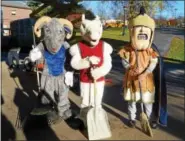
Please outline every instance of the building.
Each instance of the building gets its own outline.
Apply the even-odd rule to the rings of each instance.
[[[31,15],[32,10],[27,6],[25,2],[21,1],[7,1],[3,0],[1,3],[1,11],[2,17],[1,19],[2,25],[4,29],[3,35],[5,36],[9,36],[10,34],[9,30],[10,26],[10,23],[13,21],[21,19],[29,18],[30,13]]]
[[[119,20],[112,19],[108,20],[105,20],[103,24],[104,28],[110,28],[119,27],[119,28],[124,26],[122,25],[126,25],[127,27],[128,24],[128,20],[125,20],[125,23],[123,20]]]

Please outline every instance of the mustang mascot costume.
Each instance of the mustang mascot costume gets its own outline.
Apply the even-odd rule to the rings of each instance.
[[[44,67],[41,78],[41,88],[42,94],[40,99],[42,107],[46,107],[51,105],[52,102],[55,106],[55,110],[52,110],[52,112],[49,112],[48,115],[49,120],[55,122],[54,117],[56,117],[56,115],[61,119],[75,123],[74,126],[77,126],[78,122],[80,122],[79,119],[74,118],[74,117],[70,108],[70,103],[68,98],[69,86],[72,86],[73,84],[71,80],[73,79],[73,73],[71,72],[67,72],[65,69],[66,52],[67,50],[70,46],[65,40],[66,39],[70,39],[72,35],[73,31],[73,26],[71,22],[65,19],[59,18],[51,18],[47,16],[44,16],[39,19],[36,22],[34,27],[34,31],[37,37],[41,37],[42,39],[38,45],[30,52],[30,60],[33,62],[40,59],[40,58],[44,58]]]
[[[80,70],[80,87],[81,95],[82,99],[81,108],[84,108],[88,106],[94,106],[101,107],[102,105],[102,99],[104,90],[105,80],[104,76],[109,73],[112,67],[112,60],[111,58],[112,48],[109,44],[105,42],[100,40],[102,33],[103,29],[102,24],[98,17],[92,20],[86,19],[85,20],[85,15],[82,15],[82,23],[80,28],[81,34],[84,40],[74,45],[70,48],[70,53],[72,56],[71,65],[74,69],[79,70]],[[97,92],[95,102],[93,97],[94,96],[94,92],[93,87],[94,83],[93,79],[97,80]],[[89,101],[89,97],[91,97],[91,101]]]
[[[129,21],[129,29],[131,41],[131,44],[130,44],[119,51],[119,54],[122,59],[122,63],[126,71],[124,78],[124,100],[128,101],[128,105],[129,127],[135,127],[136,111],[136,102],[141,101],[144,103],[144,107],[152,128],[157,128],[157,122],[164,126],[168,125],[167,124],[167,114],[166,89],[165,82],[162,65],[162,60],[158,51],[156,47],[152,45],[154,34],[155,27],[155,23],[153,19],[148,16],[145,12],[143,6],[140,11],[140,14],[135,17]]]
[[[102,100],[104,91],[105,79],[105,75],[107,75],[111,69],[112,67],[112,63],[111,54],[113,50],[111,46],[107,43],[101,40],[103,28],[102,24],[98,16],[94,16],[93,14],[88,16],[88,15],[83,14],[82,17],[82,22],[80,28],[81,35],[83,39],[82,41],[74,45],[70,48],[70,53],[72,57],[71,62],[71,66],[75,69],[80,71],[80,90],[82,99],[81,106],[81,112],[88,107],[92,107],[98,109],[102,109]],[[87,124],[87,125],[89,129],[89,125]],[[85,121],[84,124],[86,125]],[[96,80],[96,82],[93,81]],[[81,119],[84,121],[82,118]]]

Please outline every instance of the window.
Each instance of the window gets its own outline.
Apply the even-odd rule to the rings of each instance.
[[[9,35],[9,31],[8,29],[7,31],[8,27],[7,25],[3,25],[3,34],[4,36],[8,36]]]
[[[11,13],[11,15],[16,15],[16,10],[12,10]]]

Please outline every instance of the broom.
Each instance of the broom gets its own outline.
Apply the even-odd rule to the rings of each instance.
[[[153,137],[153,135],[149,122],[147,115],[145,114],[142,100],[142,95],[141,84],[139,80],[138,79],[139,85],[140,94],[141,102],[141,111],[140,118],[141,128],[143,132],[152,137]],[[137,52],[138,54],[137,50],[135,50],[136,54],[136,58],[137,68],[139,67],[138,64],[138,56]]]

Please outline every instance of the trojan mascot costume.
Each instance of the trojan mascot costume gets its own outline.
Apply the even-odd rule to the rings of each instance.
[[[128,101],[128,105],[129,127],[135,127],[136,111],[136,102],[142,101],[144,103],[144,107],[152,128],[156,128],[158,123],[164,126],[168,125],[167,124],[167,114],[166,89],[165,82],[162,65],[162,60],[160,55],[156,47],[152,45],[154,34],[155,27],[155,23],[153,19],[148,16],[145,12],[143,6],[140,11],[140,14],[130,20],[128,25],[130,34],[131,43],[119,51],[119,54],[122,59],[122,63],[126,71],[123,82],[124,84],[124,100]]]
[[[44,66],[41,78],[41,91],[42,93],[40,97],[40,109],[44,109],[43,107],[49,107],[51,104],[53,108],[52,112],[48,112],[48,118],[50,122],[55,122],[56,118],[57,117],[63,120],[74,122],[77,122],[73,118],[71,109],[70,108],[70,103],[68,98],[69,86],[72,86],[73,73],[65,70],[66,51],[70,46],[65,40],[71,38],[73,31],[73,26],[71,22],[65,19],[59,18],[52,18],[44,16],[37,20],[34,27],[34,31],[37,37],[41,37],[42,40],[40,42],[34,49],[32,49],[29,56],[31,61],[34,62],[40,58],[44,59]],[[37,110],[39,109],[38,107],[34,114],[40,114],[37,112],[45,112]]]

